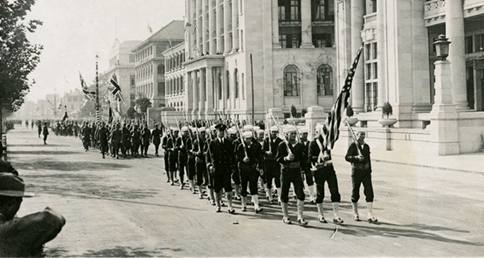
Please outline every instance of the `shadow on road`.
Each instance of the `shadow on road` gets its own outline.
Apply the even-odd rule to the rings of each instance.
[[[38,150],[34,150],[30,151],[9,151],[9,155],[31,155],[29,156],[38,155],[68,155],[77,154],[80,152],[66,151],[60,151]]]
[[[77,257],[164,257],[173,256],[173,252],[179,252],[183,250],[179,248],[157,248],[154,250],[147,250],[144,248],[135,248],[129,247],[117,246],[114,248],[106,249],[97,251],[89,250],[85,253]],[[45,251],[45,257],[56,257],[68,255],[68,250],[64,248],[50,248]],[[69,255],[71,257],[76,257],[76,256]]]
[[[40,158],[36,160],[28,160],[31,162],[15,162],[15,168],[18,170],[38,170],[71,171],[78,171],[82,170],[93,171],[98,171],[115,170],[129,168],[134,166],[124,164],[114,163],[81,162],[71,161],[62,161],[58,160],[54,161],[50,160],[46,160],[42,158]]]
[[[381,222],[367,226],[363,226],[364,223],[368,224],[364,221],[357,223],[361,225],[349,224],[344,224],[339,228],[339,233],[362,237],[373,236],[378,236],[394,238],[405,237],[429,240],[448,243],[475,246],[484,246],[484,244],[449,238],[436,234],[428,232],[426,231],[445,231],[463,233],[469,233],[469,231],[453,229],[444,227],[420,224],[413,224],[403,225]]]
[[[15,147],[45,147],[66,147],[71,145],[63,144],[52,144],[44,145],[42,141],[40,139],[38,144],[8,144],[9,149],[10,148]]]

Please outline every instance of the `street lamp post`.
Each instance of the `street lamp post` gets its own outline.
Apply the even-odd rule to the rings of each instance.
[[[95,105],[96,115],[97,122],[101,121],[100,120],[100,116],[99,112],[100,108],[99,97],[99,91],[98,74],[98,60],[99,58],[97,54],[96,56],[96,101]]]

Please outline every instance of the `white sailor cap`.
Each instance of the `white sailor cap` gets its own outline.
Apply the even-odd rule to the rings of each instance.
[[[305,126],[303,127],[299,127],[298,130],[300,134],[309,133],[309,129]]]
[[[253,126],[253,130],[256,131],[260,130],[260,127],[258,126]]]
[[[237,132],[238,131],[234,128],[232,127],[228,129],[227,132],[229,134],[236,134]]]
[[[264,133],[265,133],[265,131],[261,129],[258,129],[257,132],[257,134]]]
[[[286,133],[290,133],[297,132],[297,128],[295,126],[289,125],[290,126],[286,126],[284,129],[285,134]]]
[[[177,127],[170,127],[170,130],[175,131],[173,132],[178,131],[179,131],[179,128]]]
[[[270,129],[271,132],[275,132],[273,131],[278,132],[279,130],[280,129],[276,126],[271,126]]]
[[[248,124],[246,125],[244,125],[243,128],[244,131],[249,131],[253,130],[253,126]]]
[[[182,132],[188,131],[190,129],[186,126],[183,126],[181,129]]]
[[[248,131],[246,131],[242,133],[242,136],[245,138],[252,138],[253,136],[252,132]]]
[[[206,131],[206,128],[204,127],[200,127],[202,128],[198,128],[198,132],[201,132],[199,133],[204,132]]]

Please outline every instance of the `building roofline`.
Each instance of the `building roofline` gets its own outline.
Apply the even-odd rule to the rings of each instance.
[[[153,38],[164,29],[168,27],[172,24],[176,22],[185,22],[182,20],[173,20],[167,24],[151,35],[145,40],[140,43],[131,49],[132,52],[134,52],[138,50],[147,44],[147,43],[152,42],[152,38]]]

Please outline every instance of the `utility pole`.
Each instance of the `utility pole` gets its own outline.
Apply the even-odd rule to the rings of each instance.
[[[96,104],[95,102],[96,118],[97,122],[100,122],[100,116],[99,111],[100,107],[99,98],[99,91],[98,74],[98,60],[99,58],[97,54],[96,57]]]
[[[55,94],[54,95],[54,105],[53,110],[54,118],[56,118],[56,97],[57,93],[56,92],[56,87],[54,90]]]

